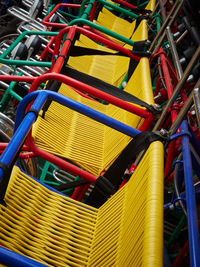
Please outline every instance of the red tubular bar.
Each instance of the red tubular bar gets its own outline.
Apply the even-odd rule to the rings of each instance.
[[[96,176],[64,160],[39,148],[34,144],[34,141],[31,135],[31,130],[27,136],[26,143],[31,151],[37,156],[42,158],[54,164],[58,167],[62,169],[66,170],[75,175],[79,176],[84,179],[91,183],[95,182],[97,178]]]
[[[69,31],[68,32],[67,38],[64,43],[62,47],[61,51],[59,55],[58,54],[60,45],[61,41],[62,40],[59,38],[58,42],[56,37],[54,52],[53,53],[52,62],[51,71],[54,72],[59,73],[65,61],[65,58],[69,50],[71,43],[71,39],[72,41],[74,37],[76,32],[76,27],[70,27]],[[54,65],[54,58],[58,55],[58,58]]]
[[[38,78],[36,77],[20,76],[4,75],[0,75],[0,80],[3,81],[12,82],[10,81],[24,82],[31,83]]]
[[[89,186],[89,184],[85,184],[87,185],[82,186],[82,189],[77,199],[79,201],[81,201],[83,198],[85,194],[86,193]]]
[[[140,126],[139,130],[142,131],[147,131],[152,124],[155,118],[155,117],[151,112],[149,116],[149,117],[145,119],[141,126]]]
[[[97,89],[93,87],[76,80],[70,77],[63,75],[59,73],[46,73],[36,79],[32,84],[29,91],[30,93],[34,91],[38,88],[40,84],[49,80],[56,80],[60,82],[62,82],[79,90],[83,92],[85,92],[98,98],[121,108],[137,115],[143,118],[150,118],[148,117],[153,115],[149,112],[132,104],[129,103],[110,95]],[[1,75],[0,78],[1,80]]]
[[[159,53],[161,61],[161,66],[163,70],[163,73],[165,82],[167,89],[168,99],[170,99],[170,98],[173,93],[173,88],[174,90],[171,80],[172,77],[169,75],[172,74],[174,83],[177,83],[177,77],[174,75],[173,70],[173,66],[170,64],[168,64],[169,62],[165,53],[163,49],[161,48],[160,48],[158,53]],[[172,164],[174,159],[175,153],[175,149],[176,139],[169,144],[167,157],[165,167],[164,175],[166,176],[167,174],[171,169]],[[178,114],[177,115],[177,110],[174,109],[170,109],[169,111],[171,115],[171,123],[173,124]]]
[[[172,267],[177,267],[182,265],[179,264],[181,264],[184,258],[184,256],[188,250],[189,246],[189,241],[187,240],[184,245],[180,252],[175,260],[172,265]]]
[[[189,241],[187,240],[182,248],[179,253],[172,265],[172,267],[177,267],[182,266],[181,264],[184,259],[184,257],[187,251],[188,251],[189,245]],[[198,227],[200,230],[200,219],[198,222]]]
[[[97,2],[95,1],[92,7],[90,14],[89,20],[92,21],[93,21],[94,18],[97,5]]]
[[[41,61],[45,59],[48,52],[52,54],[53,54],[53,49],[51,49],[51,47],[55,40],[55,36],[54,36],[50,38],[50,40],[45,48],[42,53],[40,57],[40,59]]]
[[[52,10],[44,19],[42,22],[43,25],[50,27],[65,28],[66,26],[66,24],[58,23],[49,22],[50,17],[61,7],[66,7],[79,8],[82,6],[79,4],[75,4],[59,3],[61,4],[57,4]]]
[[[174,90],[172,83],[171,84],[171,79],[167,63],[164,53],[161,53],[160,55],[162,70],[163,68],[163,73],[167,89],[168,97],[169,100],[170,98],[173,93],[173,88]],[[177,116],[177,111],[172,109],[173,110],[169,110],[171,111],[171,116],[172,124],[173,124]],[[162,48],[159,50],[163,51],[161,50],[165,51]]]
[[[129,8],[130,9],[135,10],[139,9],[137,7],[125,1],[121,0],[114,0],[112,1],[123,5]]]
[[[76,32],[78,32],[81,34],[83,34],[89,38],[98,42],[105,45],[109,48],[120,52],[123,53],[128,56],[135,59],[135,60],[139,60],[142,58],[140,57],[135,55],[128,49],[121,46],[113,41],[103,37],[98,34],[96,34],[93,32],[89,31],[85,28],[79,27],[75,25],[74,26],[66,27],[60,31],[56,38],[56,40],[54,50],[54,56],[58,54],[58,53],[63,36],[67,33],[71,31],[72,28],[75,28]]]
[[[114,41],[107,36],[93,28],[87,25],[83,25],[83,28],[90,31],[91,32],[92,32],[104,38],[105,39],[109,40],[113,42]]]
[[[28,146],[27,145],[23,145],[23,148],[22,146],[21,151],[28,151],[26,152],[28,153],[21,153],[19,154],[19,158],[26,158],[35,157],[35,154],[32,152],[28,152],[29,151],[30,151]],[[9,144],[7,143],[0,143],[0,154],[2,154],[7,146]]]
[[[73,199],[78,200],[82,191],[83,187],[84,186],[77,186],[74,191],[71,197]]]

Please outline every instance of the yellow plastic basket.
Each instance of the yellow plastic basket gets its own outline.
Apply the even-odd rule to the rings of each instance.
[[[133,22],[129,22],[126,20],[115,15],[107,9],[103,8],[101,12],[100,12],[96,21],[93,21],[98,25],[108,29],[127,38],[131,39],[134,41],[139,41],[143,40],[148,39],[147,30],[147,25],[146,28],[146,35],[142,38],[144,39],[137,38],[138,33],[139,31],[138,29],[135,31],[136,21],[137,20],[133,20]],[[150,0],[148,4],[145,9],[153,11],[155,7],[155,4],[156,0]],[[124,43],[114,38],[110,37],[112,39],[116,42],[122,45],[124,45]],[[142,22],[146,24],[148,20],[142,20]],[[134,31],[138,32],[135,35]]]
[[[162,143],[158,141],[151,144],[128,183],[116,193],[102,206],[98,209],[73,200],[44,186],[36,180],[23,173],[18,167],[14,167],[6,194],[5,199],[7,206],[0,206],[0,243],[3,247],[22,255],[49,266],[57,266],[61,267],[71,266],[75,267],[82,266],[114,266],[118,267],[147,266],[153,266],[157,267],[162,266],[163,226],[163,160],[164,156]],[[9,264],[4,260],[0,259],[0,263]]]
[[[94,174],[99,174],[110,166],[113,161],[130,141],[130,137],[123,134],[74,111],[63,106],[57,103],[52,103],[45,115],[45,119],[39,116],[33,128],[33,134],[36,144],[41,148],[47,151],[70,160]],[[138,129],[143,121],[142,118],[124,110],[110,104],[106,105],[83,97],[65,85],[62,85],[58,92],[62,94],[116,119]],[[128,83],[125,90],[143,100],[149,104],[154,104],[149,66],[149,62],[147,58],[142,58],[135,71]]]

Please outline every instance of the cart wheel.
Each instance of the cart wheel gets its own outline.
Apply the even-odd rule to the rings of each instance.
[[[32,51],[31,56],[35,56],[39,51],[41,48],[42,41],[41,40],[39,36],[31,36],[26,40],[25,44],[28,50],[32,49]]]
[[[11,53],[12,60],[13,59],[18,59],[25,60],[27,58],[28,54],[28,50],[25,44],[24,44],[20,42],[13,50]]]

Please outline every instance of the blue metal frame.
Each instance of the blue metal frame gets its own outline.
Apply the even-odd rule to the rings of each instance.
[[[181,125],[181,131],[175,134],[170,137],[170,141],[174,140],[181,137],[182,139],[182,143],[183,165],[180,164],[179,166],[183,167],[185,183],[185,192],[180,196],[186,196],[186,205],[188,225],[188,233],[190,257],[190,265],[193,267],[200,267],[200,248],[199,239],[198,222],[196,202],[196,195],[193,180],[193,175],[192,171],[194,170],[197,174],[200,174],[200,167],[199,163],[190,149],[190,143],[192,144],[196,152],[200,157],[200,144],[194,133],[191,128],[184,120]],[[166,204],[165,208],[167,209],[168,207]]]
[[[129,126],[121,122],[110,117],[95,110],[67,97],[60,94],[59,93],[46,90],[39,90],[29,94],[23,98],[18,107],[17,111],[14,131],[14,135],[1,157],[0,161],[8,166],[11,164],[19,150],[32,126],[32,125],[36,119],[36,113],[40,111],[47,99],[50,99],[59,103],[78,112],[91,118],[112,128],[117,130],[131,137],[133,137],[141,132],[140,131]],[[33,100],[34,102],[30,110],[27,114],[26,111],[27,107]],[[2,179],[3,171],[0,167],[0,180]]]
[[[5,248],[0,246],[0,261],[1,263],[6,265],[10,267],[48,267],[48,266],[38,262],[29,258],[14,252]]]
[[[58,93],[46,90],[40,90],[29,94],[23,98],[18,107],[16,117],[15,127],[14,131],[14,135],[1,157],[0,160],[2,162],[8,166],[11,164],[24,141],[34,122],[37,116],[37,112],[39,112],[46,101],[49,98],[78,112],[96,120],[115,129],[132,137],[141,132],[131,127],[112,118],[90,108]],[[27,257],[26,257],[0,246],[0,262],[9,266],[18,267],[31,267],[36,266],[40,267],[45,267],[46,265],[40,263]],[[34,102],[29,112],[27,114],[26,111],[27,107],[33,100]],[[0,179],[2,179],[3,171],[0,167]]]
[[[197,213],[195,196],[195,192],[193,183],[192,166],[191,154],[189,142],[190,142],[188,135],[184,135],[183,137],[182,135],[182,149],[184,166],[185,186],[186,192],[187,214],[188,226],[189,242],[190,258],[190,262],[192,267],[199,267],[200,265],[200,254],[199,237],[198,224]],[[181,126],[181,130],[185,132],[189,132],[188,127],[186,121],[183,121]]]

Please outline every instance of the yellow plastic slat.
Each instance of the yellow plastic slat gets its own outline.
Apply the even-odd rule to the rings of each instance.
[[[93,173],[99,175],[103,170],[108,168],[131,139],[123,134],[91,119],[56,103],[52,103],[45,115],[45,119],[39,117],[33,128],[33,134],[36,144],[43,149],[60,156],[64,157],[73,161],[80,166]],[[126,111],[112,105],[105,105],[83,97],[68,87],[69,86],[62,85],[58,92],[62,94],[99,111],[131,126],[138,129],[143,120],[139,117]],[[149,63],[147,58],[142,58],[130,80],[127,84],[125,90],[150,104],[154,104],[149,67]]]
[[[88,266],[114,266],[118,267],[123,266],[162,266],[162,251],[163,203],[163,145],[159,142],[154,142],[148,150],[128,183],[110,199],[99,209],[97,221],[97,226],[94,237]]]
[[[19,168],[15,166],[12,173],[5,199],[7,207],[0,205],[0,244],[13,251],[50,266],[96,266],[114,266],[118,267],[125,266],[151,266],[155,267],[162,266],[162,251],[163,239],[162,235],[163,213],[163,146],[159,141],[152,143],[127,184],[111,197],[104,205],[97,209],[71,199],[50,190],[27,175],[22,172]]]
[[[148,4],[145,9],[153,11],[155,7],[156,1],[157,0],[150,0]]]
[[[14,167],[5,199],[7,206],[5,207],[1,206],[0,211],[0,243],[4,246],[14,251],[34,259],[51,266],[83,266],[86,264],[90,250],[91,241],[95,228],[97,213],[96,209],[81,203],[75,201],[49,190],[23,173],[16,167]]]

